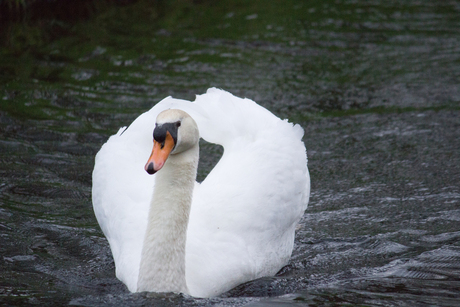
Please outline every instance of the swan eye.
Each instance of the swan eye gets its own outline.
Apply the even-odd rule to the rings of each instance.
[[[156,124],[156,126],[153,132],[153,139],[160,144],[161,149],[165,146],[165,142],[168,132],[172,138],[172,139],[176,145],[177,140],[178,127],[177,124],[179,122],[171,122],[173,123]]]
[[[176,126],[177,128],[181,126],[181,122],[179,120],[177,123],[176,121]]]

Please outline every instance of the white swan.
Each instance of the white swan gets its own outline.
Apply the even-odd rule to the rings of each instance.
[[[281,120],[267,110],[248,99],[241,99],[219,89],[209,89],[206,94],[201,95],[193,102],[168,97],[140,116],[127,128],[122,128],[105,143],[97,154],[93,174],[93,205],[96,217],[110,245],[116,266],[116,275],[131,291],[180,292],[199,297],[216,296],[244,282],[265,276],[272,276],[288,262],[293,248],[295,227],[307,207],[310,191],[310,183],[305,146],[302,141],[303,128]],[[200,136],[207,141],[224,146],[222,158],[201,184],[195,182],[198,159],[198,141]],[[153,152],[147,164],[152,148],[152,133],[154,129],[155,143]]]

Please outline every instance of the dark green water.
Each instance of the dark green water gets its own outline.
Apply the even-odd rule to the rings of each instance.
[[[460,1],[455,1],[236,1],[191,3],[179,0],[175,5],[151,8],[139,4],[117,8],[75,25],[67,36],[31,47],[17,39],[13,49],[0,49],[0,299],[2,305],[120,305],[265,306],[301,305],[454,306],[460,303]],[[109,248],[92,212],[91,197],[91,177],[94,155],[109,136],[167,95],[191,100],[213,86],[225,89],[236,95],[253,99],[279,116],[301,124],[307,130],[304,139],[308,151],[313,195],[299,228],[292,260],[276,277],[262,279],[242,285],[218,298],[204,300],[169,294],[130,294],[116,278]],[[202,179],[219,157],[219,149],[203,143],[199,175]],[[14,31],[25,31],[19,25]]]

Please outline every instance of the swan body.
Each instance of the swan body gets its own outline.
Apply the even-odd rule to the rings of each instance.
[[[110,245],[116,266],[116,275],[131,291],[180,292],[199,297],[216,296],[244,282],[265,276],[273,276],[287,263],[293,250],[295,227],[306,209],[310,193],[310,183],[305,146],[302,141],[303,129],[280,119],[251,100],[238,98],[225,91],[212,88],[192,102],[168,97],[140,116],[127,128],[123,127],[105,143],[97,154],[93,174],[93,206],[96,217]],[[195,182],[198,159],[198,138],[224,146],[224,155],[202,183]],[[152,145],[164,147],[165,142],[152,141],[152,132],[158,133],[161,127],[174,127],[163,133],[173,140],[170,155],[162,162],[149,164]]]

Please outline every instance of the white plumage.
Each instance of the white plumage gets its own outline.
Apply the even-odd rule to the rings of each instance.
[[[195,183],[186,238],[185,259],[185,276],[189,294],[198,297],[211,297],[226,291],[241,283],[264,276],[272,276],[288,262],[293,248],[295,227],[307,207],[310,191],[310,183],[305,146],[302,141],[303,129],[280,119],[251,100],[238,98],[227,92],[212,88],[192,102],[167,97],[147,112],[139,116],[127,129],[122,128],[105,143],[97,155],[93,175],[93,204],[96,217],[109,242],[116,265],[116,275],[133,292],[138,290],[139,269],[153,191],[157,174],[151,176],[143,169],[152,149],[152,134],[157,116],[162,111],[168,109],[180,109],[186,112],[195,120],[202,138],[209,142],[222,145],[225,149],[222,158],[201,184]]]

